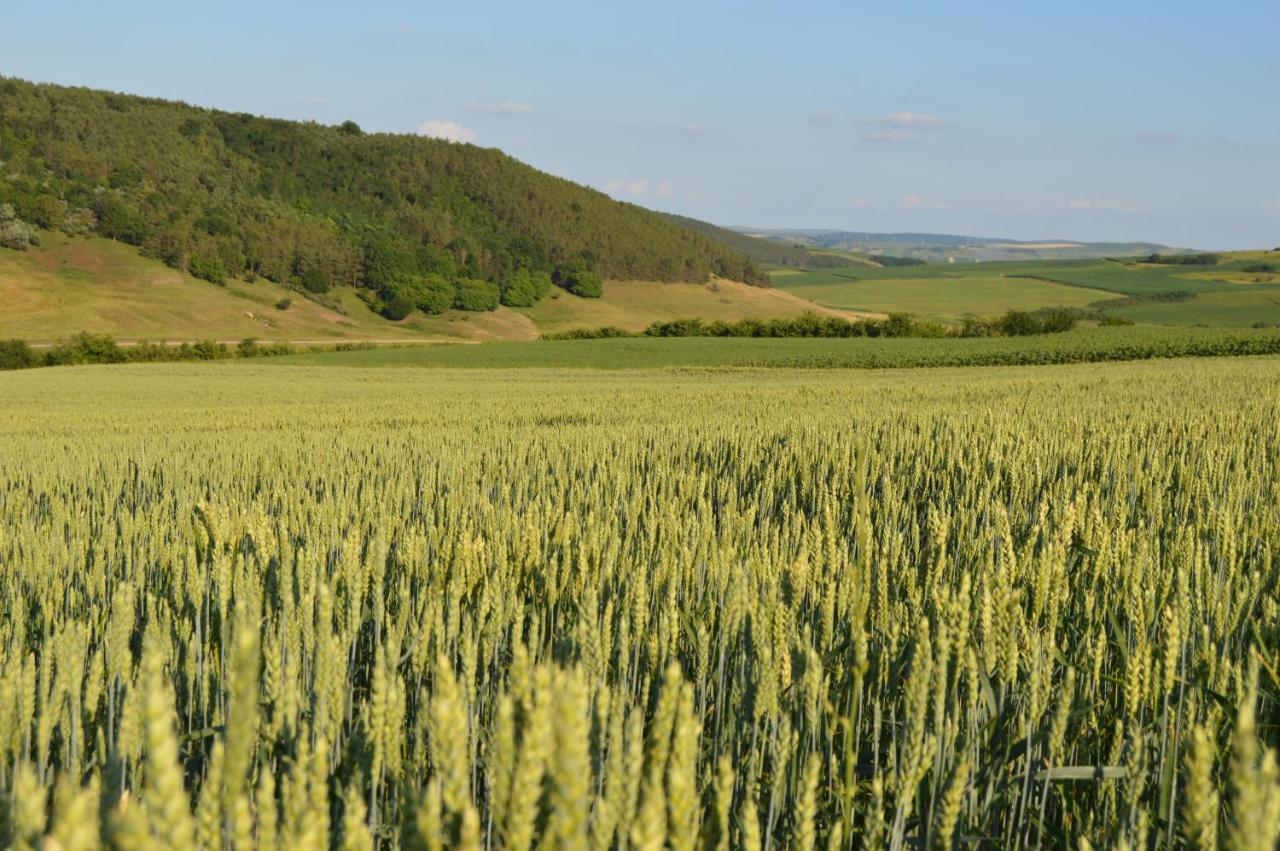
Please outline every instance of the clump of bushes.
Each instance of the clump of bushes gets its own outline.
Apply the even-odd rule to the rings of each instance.
[[[456,309],[475,312],[496,310],[500,302],[500,293],[497,285],[478,279],[468,279],[464,278],[457,282],[453,305]]]
[[[24,340],[16,339],[0,341],[0,370],[9,370],[29,368],[38,365],[38,356]]]
[[[292,306],[292,298],[286,297],[278,301],[275,305],[276,310],[286,311]]]
[[[1145,262],[1153,264],[1193,266],[1203,266],[1216,265],[1220,259],[1218,255],[1210,253],[1174,255],[1163,255],[1156,253],[1152,253],[1145,258]]]
[[[151,342],[142,342],[130,347],[122,347],[109,335],[81,333],[60,344],[44,350],[34,350],[25,340],[15,339],[0,341],[0,370],[10,370],[63,365],[165,362],[263,357],[292,354],[296,350],[287,343],[261,344],[253,338],[244,339],[233,349],[219,342],[208,340],[174,346]],[[371,344],[357,343],[323,347],[314,350],[351,350],[371,348]]]
[[[988,320],[968,319],[959,329],[904,313],[893,313],[885,320],[869,319],[851,321],[838,317],[807,312],[798,317],[763,320],[745,319],[732,322],[718,321],[708,322],[695,318],[656,322],[637,335],[611,326],[594,329],[580,329],[545,335],[543,339],[592,339],[631,336],[672,337],[833,338],[876,337],[930,338],[996,336],[1016,336],[1065,332],[1075,327],[1076,317],[1067,310],[1049,310],[1035,314],[1013,311],[998,319]]]
[[[189,261],[188,268],[191,276],[219,285],[224,285],[228,277],[228,273],[225,265],[219,258],[204,258],[198,255],[192,255]]]
[[[0,205],[0,247],[22,251],[39,245],[40,241],[39,234],[35,227],[19,219],[13,206],[7,203]]]
[[[548,340],[579,340],[636,337],[642,335],[612,326],[605,326],[593,329],[587,328],[575,329],[542,335],[541,339]]]
[[[516,307],[530,307],[534,305],[550,291],[552,284],[551,276],[545,272],[532,272],[526,269],[518,269],[508,275],[500,285],[502,305]]]
[[[552,276],[553,283],[571,293],[580,297],[597,298],[603,296],[603,280],[601,276],[590,268],[585,260],[576,260],[559,265]]]

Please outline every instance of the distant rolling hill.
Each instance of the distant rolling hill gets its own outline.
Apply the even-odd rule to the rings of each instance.
[[[763,229],[747,227],[732,227],[732,232],[789,245],[818,249],[836,249],[863,254],[913,258],[933,263],[983,262],[1005,260],[1042,260],[1089,259],[1117,256],[1134,256],[1155,253],[1177,253],[1184,250],[1147,242],[1112,243],[1050,239],[1033,241],[943,234],[908,233],[881,233],[815,229]]]
[[[798,268],[824,268],[848,265],[850,258],[810,251],[804,246],[787,242],[785,238],[774,238],[747,234],[692,218],[663,212],[664,217],[675,224],[706,237],[763,266]]]

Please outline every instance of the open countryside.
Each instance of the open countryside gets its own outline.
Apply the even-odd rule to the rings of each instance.
[[[934,4],[647,4],[244,4],[212,8],[19,5],[0,28],[0,847],[36,851],[882,851],[1277,851],[1280,847],[1280,216],[1274,95],[1280,10],[1169,2],[948,8]]]

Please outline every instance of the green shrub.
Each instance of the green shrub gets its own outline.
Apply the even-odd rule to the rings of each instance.
[[[226,358],[231,356],[229,351],[225,345],[211,340],[202,340],[190,347],[193,357],[202,360],[213,360]]]
[[[1002,333],[1008,336],[1025,336],[1038,334],[1043,332],[1043,324],[1029,312],[1010,309],[1000,320],[998,324]]]
[[[192,255],[188,267],[190,274],[194,277],[219,285],[224,285],[228,276],[226,268],[222,261],[216,258],[203,258],[197,255]]]
[[[1130,326],[1134,324],[1133,320],[1118,314],[1111,313],[1104,316],[1099,323],[1102,326]]]
[[[455,308],[466,311],[489,311],[494,310],[498,307],[500,300],[499,288],[493,284],[482,280],[465,278],[458,280],[454,303]]]
[[[26,250],[33,246],[38,246],[40,241],[38,233],[35,228],[18,218],[13,206],[9,204],[0,204],[0,247],[16,250]]]
[[[404,319],[412,313],[416,307],[414,300],[408,293],[401,291],[391,291],[380,312],[383,317],[392,321],[399,321]]]
[[[640,335],[612,326],[604,326],[597,328],[587,328],[573,329],[561,332],[540,335],[542,340],[581,340],[635,337]]]
[[[9,370],[30,368],[38,365],[38,359],[35,353],[24,340],[16,339],[0,341],[0,370]]]
[[[110,335],[98,335],[82,332],[64,343],[45,352],[43,360],[46,365],[98,364],[107,363],[120,363],[126,361],[126,355]]]
[[[1069,310],[1057,308],[1043,312],[1039,318],[1040,326],[1040,333],[1060,333],[1072,330],[1076,324],[1076,318]]]
[[[281,311],[286,311],[292,306],[292,300],[288,296],[280,300],[275,304],[275,308]]]
[[[410,292],[418,309],[429,314],[441,314],[452,306],[456,296],[456,286],[453,281],[440,274],[429,274],[412,278],[410,285]]]
[[[598,298],[603,295],[603,278],[591,269],[584,260],[566,262],[558,266],[552,277],[553,283],[569,292],[581,297]]]
[[[551,288],[551,277],[544,272],[532,272],[526,269],[518,269],[508,275],[501,284],[501,303],[508,306],[519,307],[529,307],[535,305]]]

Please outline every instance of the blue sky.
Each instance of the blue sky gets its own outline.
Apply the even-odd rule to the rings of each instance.
[[[940,232],[1017,238],[1140,239],[1201,248],[1280,247],[1280,2],[955,3],[755,2],[481,2],[233,2],[20,3],[7,11],[0,32],[0,75],[109,88],[228,109],[331,123],[353,118],[367,130],[443,134],[502,149],[528,163],[630,201],[726,224]]]

